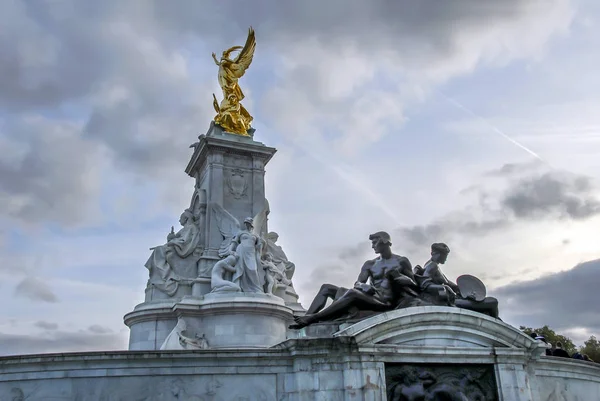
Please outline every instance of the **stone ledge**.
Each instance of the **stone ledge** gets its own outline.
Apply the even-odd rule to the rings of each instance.
[[[460,343],[483,347],[513,347],[527,349],[534,353],[539,354],[543,351],[538,342],[515,328],[501,321],[479,313],[463,309],[439,306],[420,306],[385,312],[368,318],[335,333],[334,337],[350,336],[356,338],[357,343],[362,344],[391,343],[422,346],[435,345],[461,346]]]
[[[195,148],[190,160],[186,167],[185,172],[192,177],[199,166],[205,162],[206,157],[209,148],[225,152],[232,153],[248,154],[262,158],[265,166],[277,151],[275,148],[269,147],[248,137],[229,135],[208,136],[204,135],[199,136],[199,143]]]

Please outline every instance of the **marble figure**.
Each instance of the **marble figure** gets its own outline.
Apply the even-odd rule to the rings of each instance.
[[[257,293],[264,293],[263,285],[257,268],[261,265],[261,257],[264,245],[264,241],[260,235],[263,225],[266,220],[266,207],[254,218],[247,217],[244,221],[242,227],[238,220],[221,206],[214,203],[211,208],[215,214],[218,227],[224,239],[219,250],[219,256],[223,258],[231,255],[236,258],[235,269],[231,281],[239,286],[242,292]]]
[[[225,278],[226,277],[231,277],[236,271],[237,256],[230,255],[220,260],[213,267],[211,275],[211,292],[237,292],[241,291],[240,286],[232,281]]]
[[[262,267],[265,271],[265,279],[267,287],[266,292],[270,294],[274,294],[275,285],[279,283],[290,286],[292,281],[288,279],[285,274],[285,267],[282,263],[278,265],[274,263],[273,258],[271,253],[268,253],[263,256],[262,263]]]
[[[178,257],[184,260],[189,259],[189,263],[196,265],[197,261],[189,257],[202,252],[199,248],[200,230],[194,215],[189,209],[186,209],[181,216],[179,221],[182,227],[176,234],[174,230],[171,226],[171,231],[167,236],[167,242],[163,245],[151,248],[152,253],[145,265],[149,272],[150,276],[149,283],[168,295],[173,296],[177,290],[181,277],[175,270],[172,265],[173,258]]]
[[[196,334],[192,337],[187,334],[187,325],[185,321],[182,317],[179,317],[176,325],[160,347],[160,350],[179,350],[202,349],[208,349],[208,343],[204,335],[200,336]]]
[[[279,237],[278,233],[274,232],[269,232],[266,236],[266,251],[272,255],[272,260],[276,265],[283,264],[285,268],[285,274],[287,278],[291,280],[294,274],[295,270],[295,264],[288,260],[287,256],[283,250],[281,246],[277,245],[277,241]]]

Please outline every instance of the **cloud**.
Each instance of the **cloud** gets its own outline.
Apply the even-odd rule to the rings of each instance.
[[[536,159],[528,162],[516,163],[506,163],[499,168],[488,171],[483,175],[494,177],[511,177],[517,175],[521,175],[529,172],[538,170],[544,168],[548,168],[545,164]]]
[[[592,332],[600,336],[600,310],[596,307],[600,302],[600,294],[597,289],[597,284],[600,280],[600,259],[580,263],[571,269],[545,276],[539,279],[508,285],[494,290],[494,296],[499,297],[502,317],[519,325],[525,325],[529,327],[540,327],[546,324],[558,331],[574,328],[584,328],[586,333]]]
[[[561,218],[578,219],[585,219],[600,213],[600,202],[596,197],[597,189],[589,177],[559,172],[549,172],[540,176],[524,178],[515,183],[506,193],[501,202],[502,207],[511,212],[517,218],[537,218],[549,216],[557,216]]]
[[[91,332],[97,334],[105,334],[112,333],[112,329],[95,324],[93,325],[92,325],[87,329]]]
[[[558,170],[532,169],[530,163],[504,166],[496,171],[511,171],[509,175],[502,174],[493,178],[498,181],[490,182],[490,172],[483,173],[481,184],[471,185],[468,191],[458,191],[472,202],[466,202],[466,206],[443,215],[425,224],[398,227],[390,231],[395,252],[409,257],[414,265],[424,263],[429,254],[431,244],[435,242],[446,242],[453,251],[451,265],[460,268],[460,274],[468,273],[475,274],[489,283],[526,277],[524,270],[533,275],[538,268],[523,268],[517,272],[506,269],[519,252],[516,247],[512,246],[514,256],[505,255],[500,259],[496,252],[503,253],[501,246],[502,237],[511,237],[518,231],[523,233],[534,224],[548,224],[563,220],[579,221],[592,218],[600,213],[590,205],[597,205],[599,191],[594,181],[587,177]],[[356,277],[363,262],[374,257],[365,239],[353,247],[341,247],[337,249],[335,260],[330,260],[314,268],[304,286],[309,292],[313,292],[324,282],[347,286]],[[563,238],[558,238],[557,243],[568,245]],[[496,267],[495,262],[508,264]]]
[[[36,327],[40,328],[44,330],[57,330],[58,328],[58,324],[44,321],[38,321],[33,325]]]
[[[423,92],[423,87],[470,71],[481,62],[497,64],[538,53],[553,34],[566,31],[574,15],[569,0],[493,1],[483,4],[469,0],[455,1],[451,6],[432,1],[364,2],[337,0],[325,3],[313,1],[276,3],[263,1],[245,5],[238,2],[146,2],[133,5],[116,2],[69,1],[59,4],[4,3],[0,19],[3,28],[0,38],[0,114],[4,127],[0,137],[10,152],[3,152],[0,166],[0,204],[13,219],[36,223],[47,221],[76,225],[91,220],[104,179],[113,172],[130,180],[151,178],[172,204],[183,204],[188,195],[179,190],[188,179],[181,171],[189,155],[188,145],[208,126],[213,114],[209,93],[216,91],[215,69],[206,46],[215,51],[243,39],[247,25],[255,26],[259,45],[251,72],[243,78],[247,94],[262,93],[254,117],[292,137],[305,127],[315,128],[315,135],[332,132],[332,148],[349,157],[366,144],[376,142],[405,123],[404,104]]]
[[[65,352],[96,351],[121,350],[126,349],[127,341],[127,336],[125,333],[111,334],[104,334],[92,333],[88,331],[69,332],[65,331],[53,331],[52,333],[37,336],[31,335],[16,335],[0,333],[0,355],[14,355]]]
[[[55,303],[59,301],[58,297],[54,293],[50,287],[43,281],[41,279],[29,276],[19,282],[15,289],[15,295],[29,299],[34,301],[38,301],[50,303]]]
[[[0,35],[0,68],[4,72],[0,78],[0,145],[11,152],[4,152],[0,159],[0,207],[7,211],[6,217],[29,223],[51,222],[72,225],[97,221],[99,197],[107,174],[118,170],[122,177],[140,176],[168,177],[158,185],[166,196],[181,201],[181,191],[170,190],[183,183],[187,176],[181,172],[190,153],[188,146],[208,125],[212,114],[209,94],[204,103],[198,93],[210,93],[206,87],[190,78],[185,52],[173,43],[168,44],[164,33],[154,25],[143,6],[139,10],[109,2],[99,5],[88,2],[69,2],[59,5],[35,7],[35,12],[25,3],[4,4],[0,19],[5,29]]]
[[[569,1],[523,1],[519,0],[479,2],[471,0],[458,0],[450,4],[427,0],[416,3],[409,0],[364,2],[358,1],[334,0],[324,3],[313,0],[301,2],[282,2],[275,4],[265,0],[243,5],[235,2],[200,4],[190,1],[169,5],[155,1],[156,14],[162,23],[174,30],[190,31],[212,35],[225,25],[240,27],[254,26],[261,42],[273,43],[289,48],[296,43],[313,39],[324,44],[331,50],[339,48],[341,44],[350,43],[363,50],[386,50],[390,53],[402,54],[404,61],[400,66],[410,63],[431,69],[441,68],[425,61],[441,58],[456,62],[461,59],[466,63],[482,58],[489,59],[499,55],[527,54],[541,44],[556,31],[564,31],[569,25],[574,13]],[[205,19],[203,25],[197,22]]]
[[[433,242],[440,238],[451,238],[458,235],[469,237],[482,236],[511,227],[522,220],[534,221],[559,219],[584,220],[600,214],[600,189],[595,181],[586,176],[558,170],[541,170],[531,168],[531,163],[506,164],[495,172],[499,172],[500,186],[496,185],[493,190],[488,189],[485,181],[460,192],[476,199],[476,203],[468,205],[464,210],[456,210],[425,225],[398,228],[394,233],[411,244],[423,245]],[[490,171],[483,176],[490,176]]]
[[[100,193],[100,170],[105,164],[101,154],[88,146],[79,136],[80,126],[76,123],[64,120],[53,120],[39,116],[31,115],[9,120],[2,128],[0,124],[0,142],[4,150],[0,156],[0,206],[4,211],[6,217],[14,217],[26,222],[36,222],[43,221],[52,222],[75,223],[91,214],[90,204]]]

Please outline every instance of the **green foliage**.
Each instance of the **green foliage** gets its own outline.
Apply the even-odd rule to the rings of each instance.
[[[600,341],[596,337],[592,335],[587,341],[585,341],[583,346],[581,347],[579,352],[582,354],[588,354],[589,358],[596,362],[600,362]]]
[[[541,336],[545,338],[547,342],[551,343],[554,348],[557,342],[561,342],[563,346],[562,348],[564,349],[571,355],[577,351],[576,347],[572,340],[567,337],[563,335],[558,334],[553,330],[546,325],[543,326],[543,327],[535,329],[523,326],[518,327],[520,330],[529,335],[534,332]],[[594,359],[589,353],[590,358]]]

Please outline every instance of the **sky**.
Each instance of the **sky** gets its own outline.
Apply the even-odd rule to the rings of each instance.
[[[443,271],[451,279],[470,273],[484,280],[490,295],[499,298],[501,318],[510,325],[536,327],[546,324],[581,344],[592,334],[600,336],[600,241],[600,78],[598,74],[600,37],[600,4],[595,0],[436,0],[224,1],[84,0],[6,1],[0,3],[0,230],[0,354],[127,349],[128,329],[121,318],[143,300],[148,271],[144,266],[152,246],[164,243],[165,237],[189,203],[195,182],[184,171],[198,136],[206,132],[214,115],[211,93],[220,94],[212,54],[244,43],[249,25],[256,30],[257,47],[254,60],[240,84],[246,95],[244,105],[254,117],[255,139],[279,150],[266,167],[266,192],[270,205],[269,228],[279,233],[279,243],[297,267],[293,282],[306,308],[322,283],[351,286],[365,259],[374,258],[367,235],[383,229],[391,234],[394,252],[408,257],[414,265],[426,263],[432,242],[446,242],[452,250]]]

